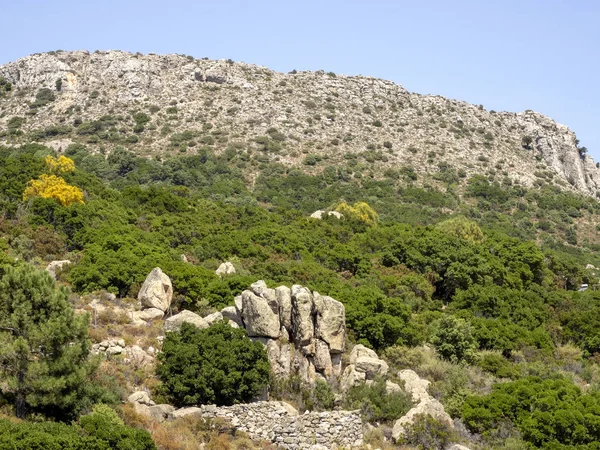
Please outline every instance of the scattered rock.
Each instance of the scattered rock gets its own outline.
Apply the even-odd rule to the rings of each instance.
[[[138,403],[150,406],[156,405],[155,404],[150,398],[149,394],[145,391],[136,391],[128,397],[127,401],[130,403]]]
[[[48,264],[46,268],[46,269],[56,281],[57,277],[56,271],[61,270],[64,266],[72,264],[70,260],[56,260],[58,261],[53,261]]]
[[[215,273],[220,276],[233,274],[237,273],[235,268],[231,262],[223,262],[217,269]]]
[[[150,273],[144,282],[138,294],[138,298],[141,302],[143,308],[155,308],[165,312],[168,310],[171,304],[173,294],[173,290],[171,282],[168,276],[162,272],[161,268],[154,268]]]
[[[201,329],[208,328],[209,324],[199,315],[187,310],[183,310],[178,314],[168,318],[165,320],[164,329],[166,332],[175,331],[179,330],[184,322],[186,323],[190,323]]]
[[[331,216],[335,217],[339,219],[343,218],[343,214],[337,211],[318,210],[313,213],[309,216],[312,218],[318,219],[322,219],[324,215],[327,216]]]

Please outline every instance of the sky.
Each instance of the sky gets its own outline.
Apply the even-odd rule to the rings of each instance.
[[[531,109],[549,116],[573,130],[595,160],[600,162],[600,137],[596,129],[600,121],[600,87],[597,72],[600,67],[600,0],[376,0],[366,1],[344,0],[211,0],[160,0],[52,0],[0,0],[0,65],[33,53],[54,50],[104,50],[115,49],[145,53],[174,53],[259,64],[278,71],[305,70],[322,70],[349,75],[368,75],[394,81],[410,91],[425,94],[434,94],[482,105],[489,110],[518,112]]]

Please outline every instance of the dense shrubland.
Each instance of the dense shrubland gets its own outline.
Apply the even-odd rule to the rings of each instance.
[[[2,263],[16,266],[24,261],[42,267],[46,261],[67,257],[75,262],[60,275],[79,295],[105,289],[122,297],[135,297],[148,272],[158,265],[172,278],[175,294],[174,308],[209,311],[232,303],[233,297],[259,278],[273,284],[301,284],[344,302],[351,339],[383,352],[395,368],[412,367],[433,381],[432,388],[454,417],[461,417],[467,429],[492,447],[503,433],[517,441],[550,448],[582,448],[597,439],[600,343],[600,290],[576,291],[581,283],[595,284],[597,279],[586,263],[598,264],[596,229],[579,238],[575,230],[578,224],[593,223],[600,211],[598,202],[548,187],[530,189],[481,176],[471,177],[461,197],[451,176],[436,188],[414,187],[404,171],[390,172],[385,180],[347,178],[343,166],[315,175],[265,162],[252,189],[243,177],[243,157],[234,151],[217,156],[204,147],[192,156],[180,156],[161,161],[139,158],[122,148],[106,156],[90,153],[80,144],[72,144],[64,153],[75,162],[75,171],[60,171],[65,183],[84,192],[82,202],[63,202],[53,196],[23,196],[29,182],[47,173],[50,150],[38,145],[0,149],[0,240]],[[366,409],[372,416],[384,421],[406,406],[402,398],[390,405],[383,405],[376,386],[352,393],[349,404]],[[188,379],[173,380],[178,404],[191,404],[198,399],[186,396]],[[307,217],[313,210],[337,208],[346,215],[341,220],[329,216],[320,221]],[[238,273],[221,279],[213,271],[223,260],[233,261]],[[328,392],[304,399],[312,405],[331,404]],[[176,355],[183,346],[174,341],[192,332],[187,330],[164,344]],[[259,385],[253,387],[221,402],[243,401]],[[420,346],[428,342],[438,351],[434,357]],[[580,411],[567,420],[561,410]],[[176,370],[165,361],[160,371]],[[528,391],[533,393],[525,405],[522,398]],[[4,402],[12,402],[3,390]]]

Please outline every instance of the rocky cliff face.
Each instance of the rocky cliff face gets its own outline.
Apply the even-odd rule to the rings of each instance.
[[[229,61],[213,61],[178,55],[133,54],[117,51],[93,52],[78,51],[36,54],[0,67],[0,75],[13,85],[13,89],[0,98],[0,143],[20,143],[33,136],[61,149],[73,141],[85,142],[93,148],[110,149],[124,144],[140,154],[168,153],[184,149],[191,153],[204,144],[221,151],[230,148],[240,152],[260,152],[263,159],[293,165],[307,163],[307,155],[315,156],[306,169],[317,171],[324,165],[345,163],[354,158],[363,158],[382,171],[390,167],[411,166],[427,180],[447,165],[463,170],[464,177],[476,173],[501,174],[525,185],[533,185],[538,179],[595,196],[600,188],[600,171],[590,157],[581,153],[574,132],[533,110],[520,113],[487,111],[482,107],[437,96],[425,96],[409,92],[392,82],[363,76],[343,76],[322,72],[278,73],[259,66]],[[56,100],[32,109],[36,94],[43,87],[55,92]],[[10,119],[17,116],[26,118],[21,134],[8,132]],[[105,127],[83,133],[80,124],[103,118]],[[29,132],[55,125],[63,126],[61,130],[40,135]],[[150,119],[142,124],[133,120],[136,112],[144,112]]]

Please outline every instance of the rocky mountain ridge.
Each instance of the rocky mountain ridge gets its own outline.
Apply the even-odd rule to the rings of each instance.
[[[255,158],[260,162],[278,162],[288,166],[302,165],[307,171],[318,172],[326,166],[349,166],[374,178],[389,168],[410,167],[421,175],[420,182],[435,181],[435,175],[452,166],[464,180],[472,174],[499,175],[528,187],[541,182],[595,196],[600,188],[600,170],[569,128],[533,111],[517,113],[486,111],[483,107],[441,97],[411,93],[393,82],[362,76],[345,76],[323,71],[280,73],[255,65],[222,60],[216,61],[181,55],[132,54],[120,51],[61,51],[32,55],[0,67],[0,79],[11,85],[0,96],[0,143],[15,144],[35,140],[62,150],[71,142],[81,142],[96,150],[108,153],[117,146],[125,146],[139,154],[151,156],[180,152],[192,153],[202,146],[209,146],[217,152],[229,151],[247,160]],[[252,183],[252,173],[248,170],[248,181]],[[44,88],[46,97],[38,97]]]

